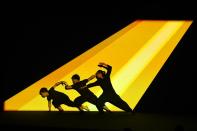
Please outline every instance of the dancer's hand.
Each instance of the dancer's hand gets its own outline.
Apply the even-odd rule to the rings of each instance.
[[[63,81],[61,81],[59,82],[63,85],[68,85],[67,82]]]
[[[100,67],[104,67],[108,65],[107,64],[103,62],[101,62],[97,65]]]

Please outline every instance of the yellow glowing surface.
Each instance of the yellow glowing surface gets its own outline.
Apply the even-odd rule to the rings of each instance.
[[[11,110],[20,110],[18,111],[26,110],[33,111],[48,110],[47,104],[47,100],[42,98],[38,93],[40,88],[44,86],[49,88],[55,83],[62,80],[66,81],[71,85],[71,76],[76,73],[80,75],[82,80],[95,73],[99,68],[97,66],[98,62],[104,62],[109,64],[113,66],[111,77],[112,83],[117,93],[129,104],[133,110],[157,74],[180,40],[189,27],[193,21],[167,21],[145,20],[137,20],[118,32],[114,34],[110,37],[95,46],[79,56],[48,75],[25,89],[19,93],[4,102],[4,108],[6,111]],[[67,91],[61,85],[55,89],[66,94],[73,100],[79,95],[75,90],[71,90]],[[98,96],[103,92],[99,87],[94,87],[90,89]],[[108,103],[106,104],[111,110],[116,111],[121,111],[118,108]],[[77,111],[77,109],[63,105],[64,110],[71,111]],[[90,104],[86,102],[85,105],[87,105],[92,111],[96,110],[95,106]]]

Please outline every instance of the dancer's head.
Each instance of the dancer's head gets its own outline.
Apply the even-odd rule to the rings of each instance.
[[[49,94],[48,90],[46,89],[48,88],[43,87],[42,89],[41,87],[39,94],[44,98],[48,96]]]
[[[72,80],[73,84],[74,84],[80,81],[80,76],[77,74],[76,74],[72,76]]]
[[[99,70],[96,72],[96,78],[99,79],[103,79],[105,76],[105,71]]]

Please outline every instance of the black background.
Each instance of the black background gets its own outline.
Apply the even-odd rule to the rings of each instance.
[[[73,8],[65,10],[57,10],[62,13],[48,16],[46,14],[38,13],[25,13],[25,10],[20,13],[10,16],[7,20],[8,42],[4,46],[3,56],[4,60],[3,77],[3,101],[9,98],[48,74],[100,42],[119,30],[126,26],[133,21],[137,19],[174,19],[178,20],[185,19],[190,19],[194,20],[193,24],[191,26],[176,48],[138,104],[135,110],[137,112],[182,113],[197,113],[196,102],[197,101],[195,76],[197,72],[196,59],[196,25],[194,18],[193,7],[189,4],[167,6],[163,3],[157,4],[152,3],[137,6],[133,5],[128,8],[120,5],[121,8],[109,7],[104,8],[100,7],[97,8],[91,7],[84,11],[80,8],[78,12]],[[186,11],[187,7],[190,9]]]

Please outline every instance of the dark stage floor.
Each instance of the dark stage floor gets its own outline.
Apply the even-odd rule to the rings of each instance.
[[[84,113],[82,114],[78,112],[31,112],[1,112],[1,120],[0,124],[1,128],[19,128],[37,129],[35,128],[44,129],[49,128],[53,129],[76,130],[111,130],[122,131],[126,130],[131,131],[174,131],[175,128],[184,128],[185,131],[197,130],[197,116],[191,115],[182,115],[156,114],[152,114],[138,113],[132,114],[121,112],[108,113],[100,114],[96,112]]]

